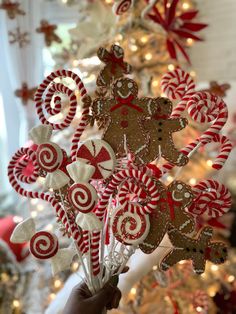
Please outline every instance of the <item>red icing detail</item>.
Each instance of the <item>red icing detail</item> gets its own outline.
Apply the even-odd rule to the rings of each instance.
[[[133,104],[132,101],[134,98],[134,96],[132,95],[128,96],[130,97],[124,98],[118,97],[115,99],[119,102],[118,103],[111,107],[110,110],[111,112],[114,111],[119,108],[123,106],[126,106],[136,110],[140,112],[143,112],[143,109],[137,105]]]
[[[170,215],[172,221],[173,220],[175,219],[175,210],[174,206],[177,205],[177,206],[181,205],[181,202],[177,201],[174,201],[172,197],[171,192],[167,191],[167,198],[164,198],[160,199],[160,202],[167,203],[170,211]]]
[[[126,120],[124,120],[120,122],[121,127],[123,128],[127,128],[128,126],[128,121]]]
[[[147,167],[148,168],[152,170],[155,177],[158,179],[161,177],[162,173],[158,167],[156,165],[152,164],[148,164]]]

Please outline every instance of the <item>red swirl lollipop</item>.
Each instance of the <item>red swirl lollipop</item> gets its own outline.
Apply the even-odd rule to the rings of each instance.
[[[58,245],[58,240],[56,236],[56,235],[46,231],[39,231],[31,238],[30,243],[30,251],[33,256],[39,259],[48,259],[54,256],[55,256],[58,251],[59,246]]]
[[[57,144],[50,142],[46,143],[44,143],[39,146],[37,150],[37,160],[39,165],[41,169],[45,170],[47,172],[53,172],[58,169],[61,165],[63,161],[63,154],[61,149]]]
[[[87,213],[93,210],[97,202],[97,193],[95,189],[91,184],[87,183],[76,183],[71,186],[68,192],[68,199],[73,208],[84,213]]]

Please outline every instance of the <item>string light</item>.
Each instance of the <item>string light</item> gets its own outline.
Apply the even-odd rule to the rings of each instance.
[[[140,37],[142,38],[140,39],[143,44],[147,42],[148,40],[147,36],[142,36],[144,37]]]
[[[108,4],[112,3],[113,0],[106,0],[107,5]]]
[[[189,181],[190,185],[195,185],[196,183],[196,179],[195,178],[191,178]]]
[[[32,205],[36,205],[38,201],[37,199],[33,199],[30,201]]]
[[[196,306],[196,311],[199,312],[200,312],[204,309],[200,306],[198,306],[197,308]]]
[[[152,82],[152,86],[155,87],[157,87],[159,85],[159,81],[157,80],[153,80]]]
[[[54,284],[55,288],[59,288],[63,285],[62,284],[61,280],[57,279],[54,281]]]
[[[232,282],[236,279],[235,278],[233,275],[229,275],[227,279],[227,281],[231,283]]]
[[[211,268],[212,271],[216,271],[220,268],[216,265],[212,265]]]
[[[207,160],[207,166],[211,167],[213,164],[212,160]]]
[[[197,76],[196,75],[196,72],[194,71],[190,71],[190,75],[193,77]]]
[[[50,300],[54,300],[56,296],[56,294],[55,293],[51,293],[49,296]]]
[[[37,213],[36,211],[32,211],[31,213],[31,217],[34,218],[36,218],[38,214]]]
[[[20,307],[20,303],[19,300],[15,300],[17,299],[13,300],[13,304],[12,302],[14,308],[19,308]]]
[[[145,58],[148,62],[149,61],[152,59],[152,54],[151,53],[147,53],[146,55],[145,53]]]
[[[187,44],[191,46],[193,43],[193,39],[192,38],[188,38],[187,40]]]
[[[79,266],[79,263],[78,262],[74,262],[72,265],[72,271],[77,271]]]
[[[131,294],[134,295],[136,294],[136,288],[133,287],[130,291]]]
[[[154,271],[158,269],[158,266],[156,265],[154,265],[153,268]]]
[[[176,68],[175,67],[173,64],[169,64],[168,66],[168,70],[171,71],[172,71]]]
[[[182,6],[184,10],[186,10],[190,8],[190,7],[189,3],[185,2],[184,2]]]
[[[136,50],[137,52],[138,48],[136,45],[131,45],[130,47],[131,51],[135,52]]]
[[[40,211],[41,211],[45,208],[44,207],[42,204],[38,204],[37,206],[37,210]]]

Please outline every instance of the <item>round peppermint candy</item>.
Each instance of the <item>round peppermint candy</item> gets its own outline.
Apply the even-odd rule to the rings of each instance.
[[[75,210],[77,210],[83,213],[87,213],[93,210],[96,205],[98,196],[97,197],[97,193],[95,189],[91,184],[87,183],[77,183],[72,185],[69,189],[68,194],[68,200]]]
[[[54,256],[55,256],[58,251],[59,246],[58,245],[58,240],[56,236],[56,235],[46,231],[39,231],[31,238],[30,243],[30,251],[33,256],[39,259],[48,259]]]
[[[91,179],[96,180],[100,180],[108,178],[114,170],[116,163],[115,153],[111,147],[106,141],[98,139],[93,140],[89,140],[82,144],[79,148],[77,152],[77,159],[87,163],[95,167],[95,171]]]
[[[36,153],[37,155],[37,159],[39,167],[44,170],[47,172],[53,172],[60,167],[63,161],[63,153],[61,149],[57,144],[49,142],[39,145],[39,146]]]

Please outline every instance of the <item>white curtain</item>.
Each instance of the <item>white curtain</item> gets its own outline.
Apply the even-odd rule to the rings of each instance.
[[[21,89],[22,83],[26,82],[29,88],[37,86],[41,81],[43,76],[42,57],[42,49],[44,45],[43,36],[35,31],[39,25],[42,17],[41,11],[42,5],[41,0],[34,1],[30,0],[22,0],[19,5],[27,13],[24,15],[17,15],[15,19],[9,19],[4,9],[0,11],[0,93],[2,97],[2,103],[0,101],[1,111],[4,115],[1,120],[5,122],[0,125],[1,134],[0,149],[1,152],[0,157],[1,166],[0,171],[0,195],[5,192],[9,187],[7,184],[6,172],[7,162],[11,156],[19,147],[24,145],[27,139],[27,135],[28,129],[35,125],[35,107],[33,102],[29,101],[27,106],[23,106],[20,98],[16,98],[14,94],[16,89]],[[22,32],[29,32],[29,44],[21,48],[18,43],[9,44],[9,31],[15,32],[18,26]],[[4,123],[6,132],[4,134]]]

